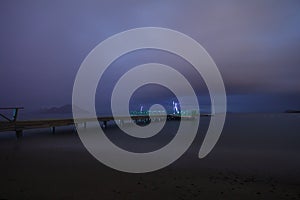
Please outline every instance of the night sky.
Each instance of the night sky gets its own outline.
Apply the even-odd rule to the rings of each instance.
[[[216,63],[222,75],[228,95],[229,111],[262,112],[276,112],[288,109],[300,109],[300,1],[296,0],[280,1],[273,0],[233,1],[111,1],[40,1],[0,1],[0,8],[0,103],[0,107],[19,105],[24,106],[29,109],[36,109],[49,106],[57,106],[71,103],[73,83],[81,63],[88,53],[99,43],[112,35],[132,28],[150,26],[170,28],[186,34],[193,38],[203,45]],[[165,52],[145,50],[124,56],[114,62],[103,81],[104,85],[99,84],[100,93],[110,94],[111,88],[108,83],[113,83],[117,77],[135,65],[150,62],[157,62],[164,63],[182,70],[194,85],[198,96],[207,96],[205,86],[198,77],[194,76],[187,63]],[[101,99],[97,103],[101,108]],[[100,97],[97,93],[96,101]]]

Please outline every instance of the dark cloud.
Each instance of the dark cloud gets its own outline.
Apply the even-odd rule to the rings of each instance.
[[[294,102],[300,92],[300,69],[299,65],[300,39],[300,2],[295,0],[283,1],[256,0],[254,1],[111,1],[1,1],[0,12],[0,87],[1,93],[0,104],[4,106],[13,105],[23,105],[29,107],[37,107],[47,105],[59,105],[71,101],[72,86],[77,71],[82,61],[90,50],[100,42],[113,34],[135,27],[150,26],[160,26],[174,29],[190,35],[205,47],[217,64],[223,76],[227,90],[232,95],[238,95],[247,94],[247,99],[262,94],[280,96],[287,95],[294,98],[285,98],[283,103],[289,106],[289,99]]]

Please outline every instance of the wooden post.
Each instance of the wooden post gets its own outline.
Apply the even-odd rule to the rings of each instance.
[[[102,128],[106,129],[107,127],[107,121],[103,121]]]
[[[23,135],[23,130],[19,129],[16,130],[16,135],[17,139],[21,138]]]
[[[52,126],[51,128],[53,135],[55,132],[55,126]]]
[[[14,108],[13,111],[13,117],[12,121],[15,122],[16,122],[18,114],[18,112],[19,108]]]

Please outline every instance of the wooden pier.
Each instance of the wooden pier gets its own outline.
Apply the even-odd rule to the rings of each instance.
[[[11,107],[7,108],[0,108],[0,110],[6,109],[10,109],[14,110],[12,119],[2,114],[0,114],[6,121],[0,121],[0,132],[9,131],[13,131],[16,133],[16,137],[18,138],[22,137],[24,130],[32,129],[47,128],[51,128],[54,133],[56,127],[73,125],[77,126],[72,118],[62,119],[50,119],[28,120],[22,120],[18,121],[17,118],[19,109],[23,109],[23,107]],[[149,122],[150,120],[149,115],[135,115],[133,116],[124,116],[114,117],[110,116],[98,117],[97,119],[101,124],[102,128],[107,128],[107,122],[112,121],[120,121],[121,123],[125,121],[144,122]],[[193,119],[195,117],[192,116],[168,115],[167,116],[167,120]],[[96,120],[93,118],[85,118],[78,120],[81,123],[86,127],[86,123],[94,121]],[[151,115],[152,118],[161,119],[166,117],[162,115]],[[207,116],[209,115],[204,115]]]

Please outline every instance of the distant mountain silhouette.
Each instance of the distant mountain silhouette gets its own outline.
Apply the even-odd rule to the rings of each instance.
[[[300,113],[300,110],[286,110],[285,113]]]
[[[39,112],[45,114],[63,114],[72,113],[72,106],[71,104],[67,104],[60,107],[56,107],[46,108],[41,109]],[[82,113],[86,113],[88,112],[84,110],[76,106],[75,105],[76,112]]]

